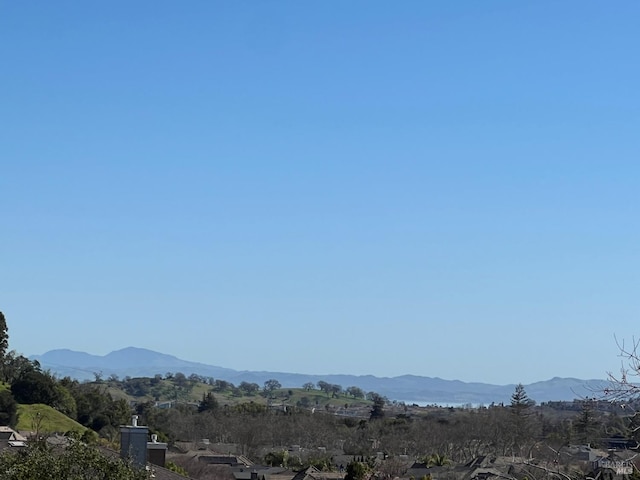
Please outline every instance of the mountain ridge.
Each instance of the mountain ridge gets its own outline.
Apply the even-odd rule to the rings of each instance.
[[[29,358],[39,361],[43,368],[51,371],[58,376],[68,376],[81,380],[90,380],[96,376],[149,377],[160,374],[181,372],[186,375],[196,374],[238,384],[244,381],[261,384],[270,379],[277,379],[285,388],[300,387],[305,383],[324,381],[340,385],[344,388],[355,385],[366,391],[375,391],[393,400],[424,404],[485,404],[509,402],[516,384],[497,385],[479,382],[468,382],[408,374],[392,377],[379,377],[372,375],[329,374],[323,375],[279,372],[239,370],[184,360],[177,357],[148,349],[129,346],[101,356],[67,349],[55,349]],[[535,382],[524,386],[529,397],[537,402],[556,401],[569,401],[590,396],[606,381],[595,379],[588,380],[554,377],[548,380]]]

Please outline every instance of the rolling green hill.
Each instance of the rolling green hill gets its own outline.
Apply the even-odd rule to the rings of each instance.
[[[77,432],[81,434],[85,432],[87,428],[49,406],[41,404],[36,404],[30,405],[18,404],[18,424],[16,429],[20,431],[24,431],[44,433],[52,433],[56,432],[63,433],[71,431]]]

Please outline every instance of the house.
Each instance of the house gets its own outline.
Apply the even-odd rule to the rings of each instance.
[[[239,456],[217,454],[210,451],[202,451],[198,450],[180,454],[172,453],[170,457],[171,461],[184,468],[193,475],[203,480],[211,479],[220,480],[291,480],[294,473],[284,468],[255,465],[245,457]]]
[[[299,472],[294,476],[292,480],[340,480],[344,478],[344,473],[332,472],[327,472],[321,471],[314,467],[311,466],[306,469]]]
[[[27,443],[27,439],[23,436],[11,428],[7,426],[0,426],[0,452],[9,449],[18,449],[26,447]]]
[[[155,480],[194,480],[190,477],[186,477],[182,475],[162,467],[154,466],[150,468],[152,474],[152,478]]]
[[[403,477],[412,477],[418,480],[425,477],[430,477],[437,480],[516,480],[512,473],[512,465],[498,461],[495,457],[479,456],[464,465],[428,466],[424,463],[416,462],[411,465]]]

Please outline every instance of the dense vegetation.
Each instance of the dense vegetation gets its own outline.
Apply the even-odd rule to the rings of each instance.
[[[0,471],[3,479],[16,480],[62,479],[75,480],[142,480],[150,478],[144,469],[135,468],[117,458],[112,458],[103,454],[97,449],[82,442],[75,441],[63,448],[55,448],[42,441],[35,441],[30,443],[30,447],[17,452],[0,455]]]

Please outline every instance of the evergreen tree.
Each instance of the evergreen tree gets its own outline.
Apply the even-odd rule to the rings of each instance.
[[[0,358],[4,359],[5,356],[8,349],[8,339],[9,339],[7,326],[6,321],[4,314],[0,310]]]
[[[595,439],[595,435],[598,425],[593,406],[593,400],[588,398],[582,402],[582,407],[580,415],[574,422],[573,425],[578,441],[583,444],[592,444]]]
[[[218,410],[218,402],[212,392],[208,392],[207,394],[203,394],[203,398],[198,407],[198,412],[213,411]]]
[[[376,393],[370,395],[373,402],[373,406],[370,415],[370,420],[380,419],[384,417],[384,413],[385,399],[384,397]]]
[[[13,428],[17,425],[18,419],[17,407],[17,403],[9,390],[2,390],[0,393],[0,425],[5,425]]]
[[[514,392],[511,397],[511,401],[510,410],[512,414],[512,433],[514,450],[519,451],[525,442],[531,436],[531,424],[530,419],[531,409],[536,403],[529,398],[522,384],[518,384]]]
[[[523,386],[520,382],[515,388],[515,390],[511,397],[511,406],[512,410],[515,414],[519,415],[523,414],[527,412],[529,408],[536,404],[535,402],[529,398]]]
[[[0,374],[3,381],[6,381],[5,364],[6,366],[6,356],[8,349],[8,330],[4,314],[0,310]]]

